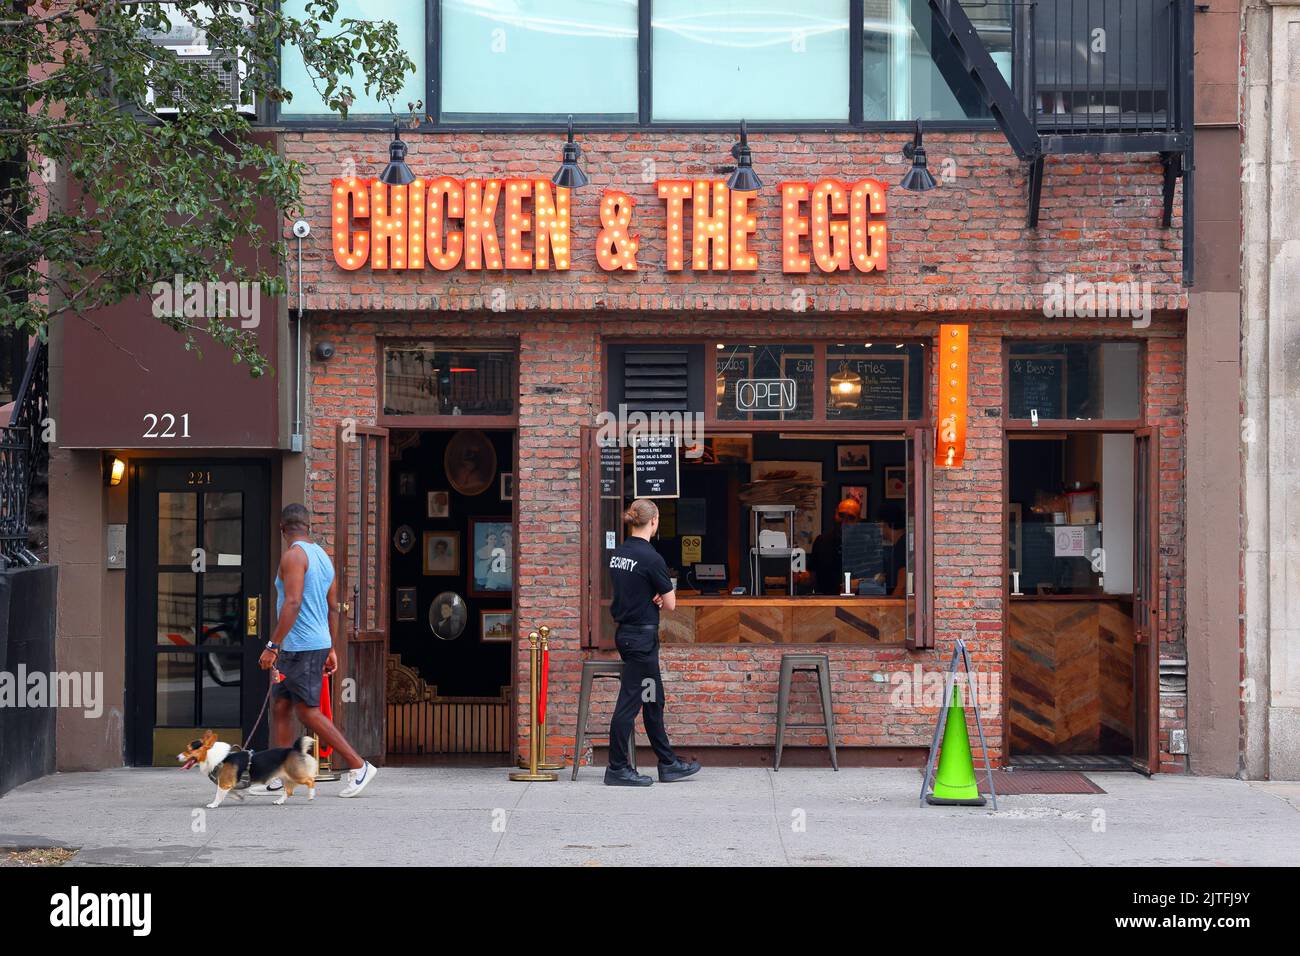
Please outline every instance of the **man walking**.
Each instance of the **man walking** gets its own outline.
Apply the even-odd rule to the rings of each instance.
[[[634,730],[636,713],[641,710],[647,735],[658,758],[658,774],[661,782],[675,782],[699,772],[699,762],[680,760],[672,750],[664,725],[664,693],[658,657],[659,644],[658,631],[660,609],[674,610],[677,599],[664,561],[650,542],[660,523],[657,506],[649,499],[637,499],[622,516],[631,533],[611,555],[609,565],[614,594],[610,612],[618,625],[614,641],[625,666],[609,734],[609,756],[604,781],[609,786],[650,786],[654,781],[631,768],[627,744]]]
[[[272,746],[290,747],[294,736],[291,713],[326,745],[333,747],[349,769],[346,784],[338,796],[353,797],[360,793],[376,775],[376,769],[361,757],[319,707],[323,676],[334,673],[338,665],[331,638],[340,621],[334,568],[327,552],[309,538],[309,514],[305,506],[294,503],[282,509],[280,531],[287,545],[276,576],[278,621],[259,662],[262,669],[276,668],[282,679],[272,685],[271,726]],[[275,792],[283,784],[277,779],[268,784],[264,792]]]

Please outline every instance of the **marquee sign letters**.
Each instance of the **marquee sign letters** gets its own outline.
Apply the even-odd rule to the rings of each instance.
[[[410,270],[569,271],[571,260],[571,192],[544,179],[457,179],[440,175],[397,187],[357,176],[331,181],[333,259],[343,270]],[[786,274],[886,271],[888,262],[886,186],[872,178],[850,183],[828,178],[813,182],[784,182],[779,185],[781,266]],[[760,252],[754,248],[762,205],[759,192],[730,190],[724,180],[658,180],[655,191],[662,202],[666,271],[749,272],[758,270]],[[640,236],[634,229],[635,199],[623,190],[606,189],[600,199],[595,250],[596,263],[604,272],[637,271]]]

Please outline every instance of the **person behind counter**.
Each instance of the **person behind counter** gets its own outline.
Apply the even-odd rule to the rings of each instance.
[[[844,591],[843,545],[845,528],[857,525],[861,520],[861,505],[855,498],[846,498],[837,505],[833,527],[816,538],[809,557],[815,592],[824,595],[841,595]],[[905,590],[905,569],[906,551],[904,524],[901,515],[882,513],[880,525],[880,573],[873,576],[876,593],[902,595]]]
[[[642,713],[645,730],[658,759],[659,781],[676,782],[700,771],[699,762],[680,760],[671,748],[664,724],[664,693],[660,670],[658,629],[660,609],[674,610],[677,598],[665,562],[649,541],[659,528],[658,507],[648,499],[636,499],[622,515],[631,533],[610,555],[609,566],[613,590],[611,613],[617,624],[615,643],[625,667],[609,733],[609,756],[604,781],[608,786],[650,786],[653,780],[631,768],[628,748],[638,710]]]

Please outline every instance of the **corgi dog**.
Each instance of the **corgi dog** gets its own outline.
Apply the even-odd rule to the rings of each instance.
[[[314,739],[309,736],[300,736],[292,747],[269,749],[257,752],[234,749],[230,744],[219,741],[216,734],[209,730],[198,740],[192,741],[186,750],[177,755],[182,770],[198,766],[217,783],[217,792],[213,801],[205,806],[210,809],[216,809],[227,796],[233,793],[236,799],[243,799],[238,790],[253,784],[264,784],[278,776],[283,782],[283,792],[273,804],[282,806],[293,793],[296,785],[306,786],[309,800],[316,798],[315,778],[318,768],[318,761],[314,754]]]

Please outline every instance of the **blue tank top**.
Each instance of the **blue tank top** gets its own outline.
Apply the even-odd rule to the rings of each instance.
[[[333,565],[325,551],[314,542],[302,540],[292,543],[304,551],[309,562],[304,579],[302,604],[294,624],[284,639],[282,649],[295,652],[330,648],[332,643],[329,627],[328,593],[335,576]],[[284,586],[278,573],[275,582],[277,593],[277,617],[284,606]]]

